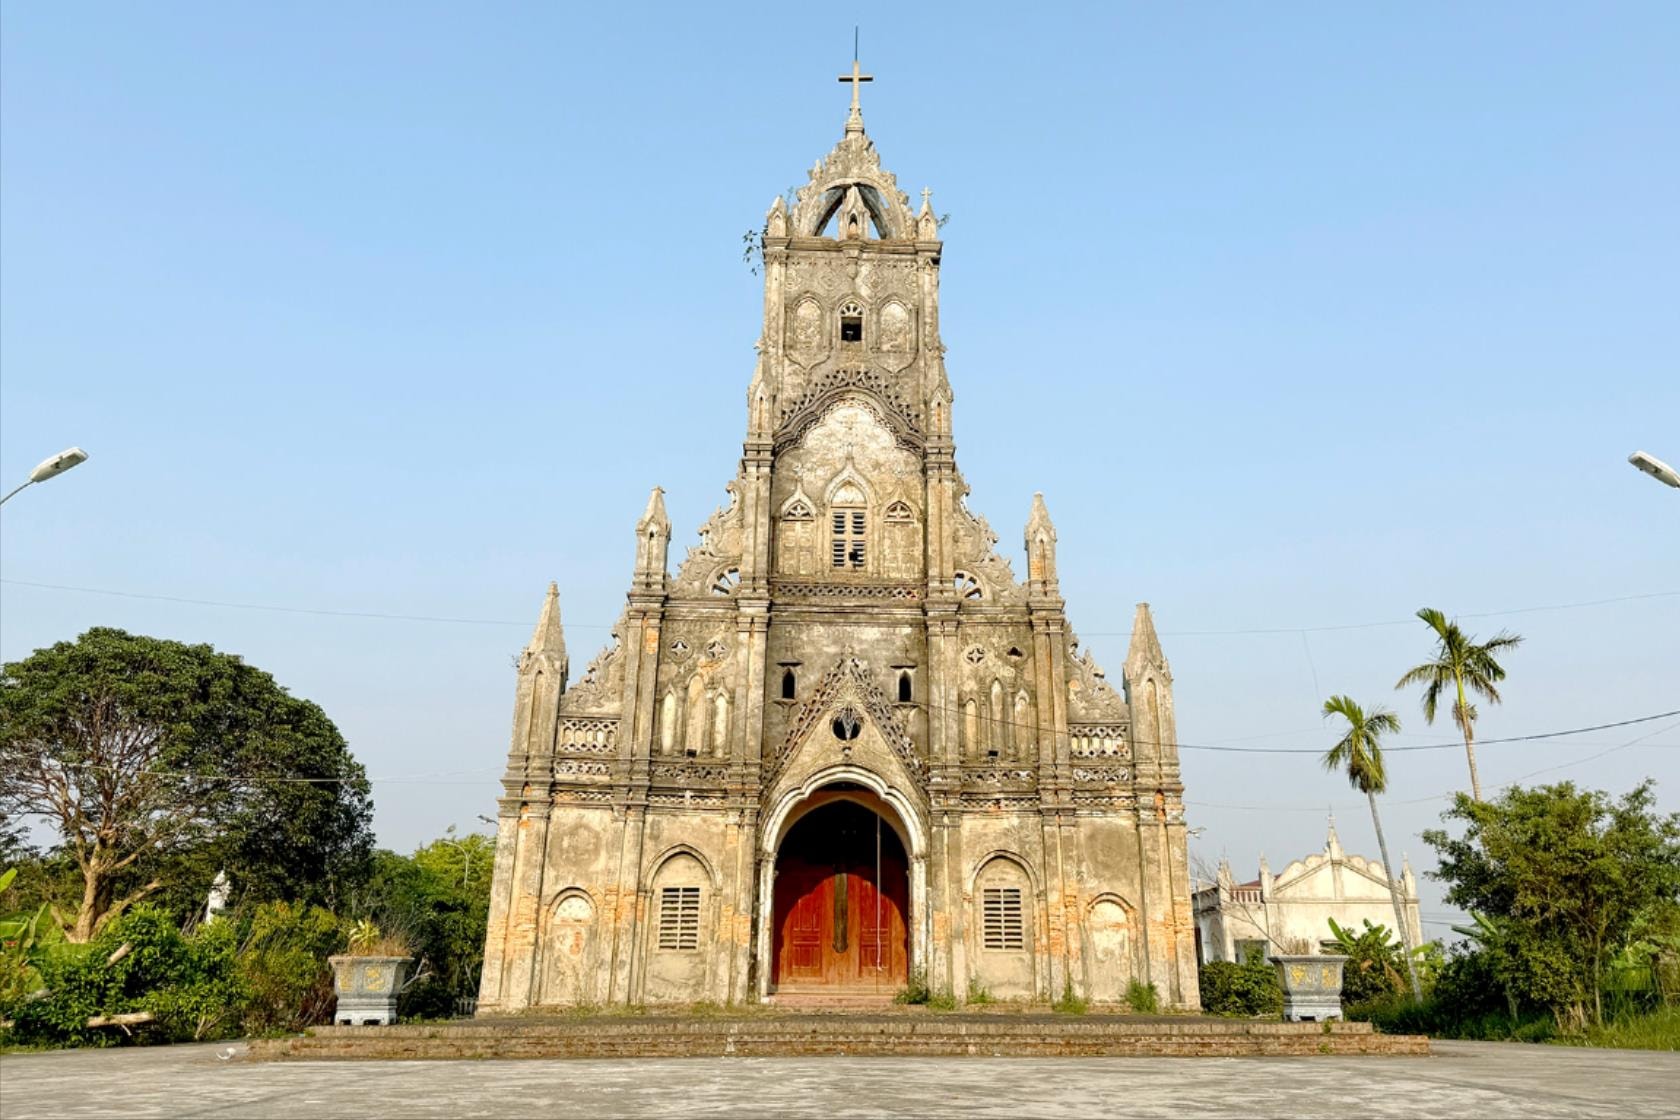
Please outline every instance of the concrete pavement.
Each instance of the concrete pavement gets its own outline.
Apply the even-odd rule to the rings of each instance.
[[[736,1115],[839,1118],[888,1116],[1041,1117],[1360,1117],[1680,1117],[1680,1054],[1512,1044],[1438,1043],[1433,1057],[993,1059],[973,1058],[678,1059],[414,1062],[249,1062],[240,1047],[211,1045],[0,1056],[0,1120],[40,1117],[512,1117],[719,1117]]]

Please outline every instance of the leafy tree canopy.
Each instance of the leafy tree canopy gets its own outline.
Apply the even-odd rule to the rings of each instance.
[[[217,870],[226,868],[238,897],[297,897],[329,903],[364,869],[371,849],[371,799],[365,774],[335,727],[316,704],[291,696],[270,675],[212,648],[98,628],[4,666],[0,679],[0,817],[44,819],[56,827],[83,881],[71,936],[85,942],[110,918],[142,899],[176,891],[201,900]]]
[[[1427,830],[1422,837],[1440,853],[1436,878],[1448,883],[1447,901],[1475,912],[1485,933],[1478,938],[1510,996],[1552,1009],[1561,1026],[1576,1028],[1588,1020],[1601,1021],[1606,972],[1614,958],[1648,930],[1664,923],[1680,905],[1680,814],[1661,815],[1654,810],[1652,783],[1647,781],[1617,801],[1600,791],[1582,791],[1569,782],[1529,789],[1514,786],[1494,802],[1477,802],[1460,794],[1444,818],[1464,822],[1464,836],[1455,838],[1444,830]]]

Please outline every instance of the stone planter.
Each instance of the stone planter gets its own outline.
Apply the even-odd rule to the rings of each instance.
[[[396,1021],[398,1000],[414,958],[391,956],[360,956],[342,955],[329,958],[337,1000],[334,1018],[335,1025],[389,1025]]]
[[[1276,968],[1283,994],[1283,1018],[1287,1021],[1323,1021],[1343,1018],[1340,1000],[1343,978],[1343,969],[1348,957],[1337,955],[1278,955],[1269,958]]]

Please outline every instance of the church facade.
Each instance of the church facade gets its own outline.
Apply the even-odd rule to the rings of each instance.
[[[1018,579],[984,519],[970,512],[953,442],[953,400],[939,329],[940,231],[925,194],[915,211],[864,131],[853,70],[853,107],[843,137],[789,204],[778,197],[763,226],[764,316],[746,402],[746,437],[727,500],[671,575],[669,522],[657,487],[636,526],[632,584],[612,641],[572,686],[555,587],[519,663],[512,742],[503,786],[479,1014],[552,1006],[792,1000],[801,994],[887,996],[914,980],[964,999],[983,991],[996,998],[1123,1000],[1132,980],[1155,985],[1162,1007],[1197,1007],[1196,954],[1170,672],[1146,605],[1138,606],[1120,688],[1077,645],[1058,586],[1056,531],[1040,495],[1024,522],[1025,579]]]

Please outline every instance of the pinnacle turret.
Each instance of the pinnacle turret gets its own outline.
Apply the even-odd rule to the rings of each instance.
[[[1126,678],[1130,681],[1140,679],[1144,670],[1152,668],[1159,670],[1170,679],[1170,671],[1154,626],[1149,604],[1145,602],[1137,604],[1126,664]]]
[[[1031,512],[1025,528],[1025,544],[1028,557],[1029,593],[1039,595],[1056,595],[1058,579],[1056,571],[1056,533],[1041,492],[1034,495]]]
[[[656,486],[652,490],[646,509],[637,524],[637,554],[635,580],[636,590],[643,592],[663,592],[667,573],[667,560],[671,526],[664,506],[662,489]]]
[[[527,658],[542,655],[558,658],[562,663],[567,659],[561,617],[559,594],[557,583],[551,582],[532,637],[524,651]]]

